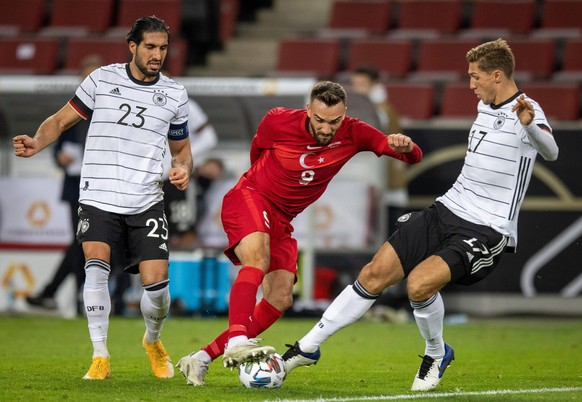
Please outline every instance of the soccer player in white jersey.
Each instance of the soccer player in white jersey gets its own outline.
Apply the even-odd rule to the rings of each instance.
[[[91,119],[85,147],[81,176],[77,238],[82,245],[85,256],[85,281],[83,294],[90,336],[94,348],[91,366],[83,378],[93,380],[103,380],[110,375],[110,356],[106,345],[111,307],[108,283],[111,269],[124,262],[126,271],[140,274],[144,290],[141,301],[141,310],[144,317],[146,329],[142,344],[148,354],[154,375],[160,378],[173,378],[173,366],[159,336],[169,308],[167,224],[163,206],[162,178],[163,168],[162,162],[168,139],[173,163],[168,174],[171,183],[181,190],[187,189],[192,168],[192,161],[188,132],[188,98],[184,87],[159,73],[168,52],[170,32],[162,19],[148,16],[137,19],[126,36],[132,58],[130,63],[108,65],[95,70],[81,83],[74,96],[63,108],[42,123],[33,138],[26,135],[17,135],[13,140],[15,155],[22,157],[33,156],[56,140],[64,130],[84,119]]]
[[[478,46],[467,52],[469,86],[479,100],[477,118],[470,129],[464,166],[457,180],[450,189],[431,206],[419,212],[405,215],[399,218],[399,227],[362,270],[353,285],[349,285],[332,303],[315,326],[301,339],[289,348],[284,355],[288,372],[299,366],[315,364],[320,356],[320,345],[335,332],[359,319],[372,305],[384,289],[406,278],[408,295],[417,325],[426,343],[424,357],[412,385],[412,391],[427,391],[435,388],[454,357],[454,349],[443,340],[444,305],[439,291],[449,283],[470,285],[484,278],[494,270],[504,252],[515,249],[517,241],[517,225],[518,213],[529,183],[535,159],[538,153],[547,161],[557,160],[558,148],[541,106],[519,90],[513,78],[515,62],[511,49],[505,40],[498,39]]]

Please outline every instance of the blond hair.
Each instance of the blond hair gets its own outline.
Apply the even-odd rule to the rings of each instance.
[[[466,58],[469,63],[476,63],[479,69],[488,73],[491,73],[495,70],[501,70],[508,79],[512,79],[515,68],[515,59],[511,49],[507,42],[500,38],[499,39],[484,43],[467,51]]]

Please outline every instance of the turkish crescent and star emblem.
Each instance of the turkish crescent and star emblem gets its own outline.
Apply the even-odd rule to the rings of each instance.
[[[307,160],[308,156],[312,155],[316,155],[315,154],[314,152],[309,152],[302,154],[299,159],[299,162],[302,168],[306,169],[310,169],[314,167],[316,166],[314,165],[309,164]],[[325,162],[325,158],[321,156],[319,156],[316,162],[319,164],[321,164]]]

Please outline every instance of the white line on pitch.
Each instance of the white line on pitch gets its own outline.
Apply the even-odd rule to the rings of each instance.
[[[430,393],[407,394],[397,395],[384,395],[363,397],[334,398],[300,399],[276,399],[277,402],[338,402],[361,401],[385,401],[400,400],[423,399],[434,398],[432,399],[442,398],[464,396],[491,396],[512,394],[545,393],[572,392],[582,391],[582,387],[563,387],[561,388],[539,388],[535,389],[499,390],[466,392]]]

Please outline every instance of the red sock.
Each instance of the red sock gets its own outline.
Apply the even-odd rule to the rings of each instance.
[[[229,303],[229,338],[237,336],[248,336],[248,329],[250,322],[250,318],[253,312],[256,302],[256,297],[258,288],[262,282],[264,275],[262,270],[258,268],[247,266],[243,266],[240,271],[231,289]]]
[[[248,336],[251,338],[255,337],[263,332],[276,322],[282,315],[283,313],[269,303],[265,299],[261,299],[261,300],[256,306],[248,328]]]
[[[266,330],[282,316],[283,313],[270,304],[263,298],[256,306],[251,320],[250,321],[247,333],[250,338],[255,337]],[[208,353],[213,360],[222,355],[228,340],[229,331],[225,330],[213,341],[202,349]]]

